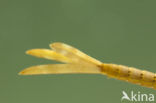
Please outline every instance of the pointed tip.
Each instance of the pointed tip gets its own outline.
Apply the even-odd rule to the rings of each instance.
[[[17,74],[20,75],[24,75],[25,73],[25,69],[21,71]]]
[[[24,71],[19,72],[18,75],[23,75],[21,76],[26,75],[30,75],[28,74],[23,70]]]
[[[25,69],[21,71],[17,74],[20,75],[28,75],[27,70],[28,69]]]
[[[54,43],[50,44],[49,45],[50,49],[51,48],[53,44]]]
[[[23,75],[23,73],[21,72],[19,72],[18,75]]]
[[[32,52],[32,50],[27,50],[25,53],[30,55]]]
[[[36,54],[42,50],[43,49],[32,49],[28,50],[25,52],[26,54],[35,56]]]

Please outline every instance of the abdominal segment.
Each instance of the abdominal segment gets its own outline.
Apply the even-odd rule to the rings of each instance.
[[[131,83],[136,84],[147,87],[156,89],[156,74],[151,72],[140,70],[132,67],[122,66],[124,65],[108,64],[102,64],[101,69],[102,69],[102,73],[106,74],[107,76],[121,80],[123,80]]]

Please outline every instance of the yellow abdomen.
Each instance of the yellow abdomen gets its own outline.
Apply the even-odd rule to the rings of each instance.
[[[107,75],[107,76],[121,80],[123,80],[131,83],[136,84],[143,86],[148,87],[155,89],[156,89],[156,74],[151,72],[140,70],[132,67],[122,66],[124,65],[108,64],[103,64],[100,66],[101,68],[102,73]]]

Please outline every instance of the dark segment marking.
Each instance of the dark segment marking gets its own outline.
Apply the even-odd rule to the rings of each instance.
[[[140,76],[141,81],[142,80],[144,75],[144,72],[143,74],[144,71],[141,71]]]
[[[156,80],[156,74],[154,74],[153,81],[155,84]]]
[[[128,77],[130,77],[132,72],[130,68],[128,68]]]

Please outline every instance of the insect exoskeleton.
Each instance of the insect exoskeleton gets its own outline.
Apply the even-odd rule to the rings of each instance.
[[[141,85],[147,87],[156,89],[156,74],[148,71],[140,70],[132,67],[122,66],[124,65],[108,64],[103,64],[102,63],[101,68],[102,73],[110,77],[115,78],[121,80],[122,80],[135,84]]]
[[[27,75],[46,74],[57,74],[78,73],[97,74],[104,74],[110,77],[129,82],[135,84],[141,85],[147,87],[156,89],[156,74],[154,73],[138,69],[131,67],[121,65],[111,64],[103,64],[102,62],[95,59],[91,57],[77,49],[73,47],[63,43],[55,42],[57,43],[50,44],[50,48],[52,49],[36,49],[28,50],[26,53],[30,55],[47,59],[59,61],[64,63],[66,64],[50,64],[34,66],[30,67],[25,69],[18,74],[23,75]]]

